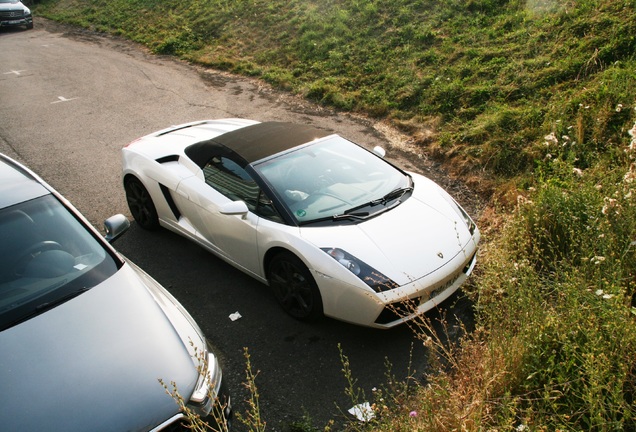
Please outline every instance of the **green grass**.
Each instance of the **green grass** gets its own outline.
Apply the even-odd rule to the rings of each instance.
[[[43,0],[34,7],[34,14],[121,36],[147,45],[154,53],[174,55],[203,65],[258,78],[319,103],[389,121],[413,137],[424,153],[436,157],[491,200],[479,223],[485,235],[478,266],[465,291],[475,299],[478,329],[451,349],[424,319],[413,327],[436,361],[454,366],[426,377],[426,385],[378,392],[389,405],[375,401],[379,416],[367,425],[351,424],[351,429],[392,431],[497,430],[636,430],[636,310],[633,303],[636,280],[636,164],[636,0],[198,0]],[[313,429],[305,420],[293,427]]]
[[[562,125],[579,125],[580,138],[589,146],[624,140],[621,133],[630,120],[636,85],[633,79],[636,25],[634,0],[606,0],[567,2],[544,0],[456,0],[452,1],[382,0],[346,1],[214,0],[186,2],[170,0],[115,0],[111,1],[45,0],[35,9],[38,14],[121,36],[146,44],[156,53],[170,54],[221,69],[262,78],[272,84],[337,108],[389,119],[409,131],[430,123],[432,118],[442,119],[444,137],[433,144],[433,154],[453,160],[459,174],[485,168],[501,179],[516,179],[531,172],[544,135]],[[621,115],[614,110],[620,104],[627,108]]]

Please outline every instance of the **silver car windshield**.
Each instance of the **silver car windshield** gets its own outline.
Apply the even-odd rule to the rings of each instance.
[[[400,192],[404,192],[411,187],[410,177],[374,154],[351,142],[337,135],[333,135],[256,164],[253,168],[264,178],[300,225],[326,220],[361,219],[386,208],[383,201],[383,197],[402,198]]]
[[[105,280],[117,271],[118,263],[100,243],[73,214],[52,195],[46,195],[41,197],[0,210],[0,330],[7,328],[45,311],[68,299],[85,291]]]

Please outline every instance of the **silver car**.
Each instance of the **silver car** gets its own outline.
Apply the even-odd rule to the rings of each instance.
[[[0,27],[9,27],[24,26],[28,29],[33,29],[33,18],[30,9],[21,2],[17,0],[0,0]]]
[[[221,369],[202,332],[192,318],[168,292],[147,274],[118,254],[72,205],[34,173],[10,158],[0,154],[0,390],[0,429],[4,431],[46,430],[83,431],[126,431],[157,430],[178,425],[184,415],[159,380],[171,390],[173,381],[189,409],[204,417],[218,408],[229,418],[231,414],[228,394],[223,390]],[[105,220],[107,239],[112,241],[130,225],[124,216],[118,215]]]

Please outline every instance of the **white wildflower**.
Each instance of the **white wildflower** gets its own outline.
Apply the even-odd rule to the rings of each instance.
[[[623,105],[619,103],[616,107],[615,110],[617,112],[621,112],[621,111],[623,107]]]
[[[636,122],[635,122],[633,127],[628,132],[628,133],[632,138],[636,139]]]
[[[598,296],[602,296],[604,293],[605,292],[601,289],[599,289],[595,291],[595,294]]]
[[[609,210],[614,210],[615,215],[620,213],[620,206],[618,202],[615,198],[605,197],[604,199],[604,203],[605,203],[602,209],[602,213],[606,215],[611,211]]]
[[[581,177],[583,175],[583,171],[581,169],[577,168],[573,168],[573,173],[578,176]]]
[[[623,180],[624,182],[629,184],[634,182],[635,179],[636,181],[636,168],[634,164],[631,164],[629,171],[624,175]]]
[[[552,144],[556,145],[557,143],[558,145],[558,140],[554,132],[551,132],[551,133],[547,135],[544,137],[545,143],[546,146],[550,146]]]
[[[523,195],[518,195],[517,198],[517,204],[518,206],[531,205],[534,203]]]
[[[594,256],[592,259],[593,264],[598,265],[603,262],[605,261],[605,257],[601,256]],[[598,294],[598,290],[596,295],[601,295],[599,294]],[[601,293],[602,294],[602,290],[599,290]]]

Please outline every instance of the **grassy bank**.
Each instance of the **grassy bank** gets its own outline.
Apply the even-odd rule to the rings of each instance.
[[[424,152],[439,159],[492,200],[480,223],[486,238],[477,272],[466,289],[475,299],[479,328],[451,351],[427,331],[427,322],[416,323],[416,331],[441,360],[456,367],[428,377],[427,385],[408,392],[397,391],[376,400],[377,419],[359,428],[391,431],[430,430],[636,430],[636,313],[634,307],[636,251],[636,127],[636,0],[351,0],[204,0],[187,2],[172,0],[43,0],[33,8],[38,15],[117,35],[145,44],[156,53],[169,54],[220,69],[260,78],[276,86],[330,106],[388,120],[411,135]]]

